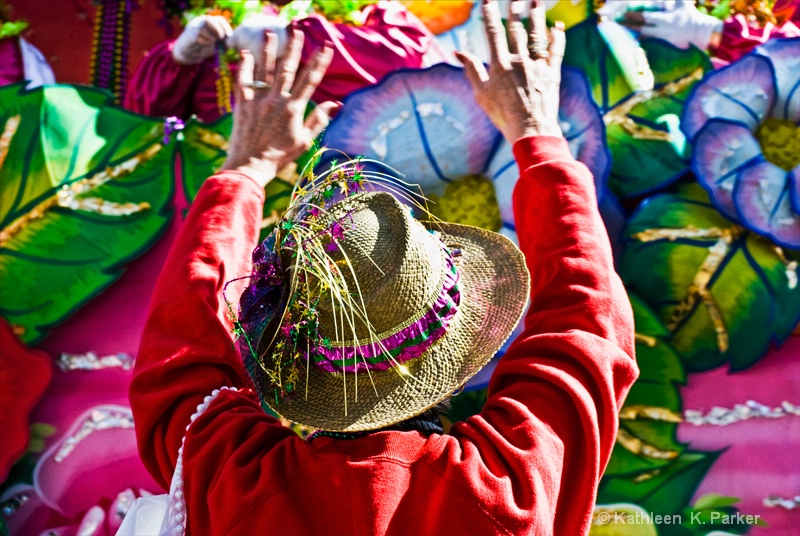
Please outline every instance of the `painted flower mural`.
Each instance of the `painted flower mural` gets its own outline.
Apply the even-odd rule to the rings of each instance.
[[[800,287],[798,281],[796,254],[781,248],[721,215],[711,204],[707,195],[697,184],[688,184],[672,192],[658,194],[645,200],[629,219],[623,234],[624,248],[617,268],[627,288],[645,301],[672,334],[670,343],[679,353],[687,369],[691,371],[709,370],[729,361],[733,371],[749,368],[764,355],[772,341],[780,342],[790,335],[800,319]]]
[[[730,65],[711,74],[696,86],[684,109],[682,128],[694,147],[692,167],[698,180],[709,193],[716,208],[753,231],[789,248],[800,248],[800,95],[800,38],[769,41]]]
[[[353,156],[360,155],[383,162],[390,168],[397,170],[404,180],[419,186],[427,197],[437,203],[430,208],[437,216],[449,221],[477,225],[515,237],[511,196],[519,174],[510,146],[474,101],[472,91],[461,68],[442,64],[423,70],[407,70],[394,73],[377,86],[356,92],[346,99],[343,111],[330,125],[321,141],[323,145]],[[597,188],[601,193],[611,163],[605,143],[604,126],[597,108],[590,98],[588,85],[580,71],[565,68],[562,77],[560,123],[573,155],[588,166],[594,175]]]

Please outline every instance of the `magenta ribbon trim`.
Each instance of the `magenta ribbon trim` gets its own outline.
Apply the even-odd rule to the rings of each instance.
[[[349,347],[339,347],[335,348],[319,347],[310,361],[320,370],[331,373],[352,373],[364,371],[383,371],[420,356],[442,337],[447,331],[457,311],[460,300],[460,292],[458,288],[459,275],[449,251],[445,250],[447,254],[447,271],[441,292],[428,312],[412,324],[378,343]]]

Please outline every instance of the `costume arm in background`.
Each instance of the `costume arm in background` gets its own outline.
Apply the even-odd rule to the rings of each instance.
[[[507,472],[522,517],[542,520],[542,534],[575,535],[587,533],[598,483],[615,443],[618,410],[638,373],[634,358],[633,319],[626,293],[614,269],[609,240],[598,210],[592,175],[586,167],[572,158],[566,140],[557,137],[537,136],[518,140],[513,149],[522,174],[514,193],[515,219],[521,248],[531,274],[531,304],[524,331],[498,363],[489,385],[488,398],[482,413],[455,427],[461,436],[471,438],[486,459],[502,460],[500,466],[488,460],[487,467],[493,473]]]
[[[794,22],[789,21],[780,26],[776,26],[771,23],[766,23],[762,29],[750,25],[744,15],[738,14],[725,20],[723,26],[719,43],[711,47],[710,51],[714,58],[723,62],[733,62],[753,50],[756,46],[764,44],[770,39],[796,37],[800,36],[800,30]]]
[[[212,58],[195,65],[183,65],[176,62],[171,55],[175,40],[160,43],[150,50],[138,65],[131,78],[124,101],[124,107],[137,113],[152,116],[176,116],[187,121],[194,113],[204,122],[210,122],[220,117],[220,112],[217,105],[216,88],[215,60]]]
[[[225,386],[245,387],[245,374],[241,359],[234,346],[227,306],[222,299],[222,289],[227,281],[251,273],[251,253],[257,244],[262,212],[264,192],[252,179],[236,171],[223,171],[208,179],[200,189],[157,281],[134,370],[130,396],[141,458],[155,479],[166,488],[172,474],[183,435],[198,404],[215,389]],[[228,287],[227,298],[236,304],[244,284]]]
[[[314,51],[328,42],[333,44],[334,56],[322,82],[311,100],[318,103],[328,100],[340,100],[353,91],[376,83],[389,73],[402,68],[420,68],[423,64],[423,57],[435,41],[433,34],[412,14],[397,2],[384,2],[364,7],[365,22],[360,26],[330,22],[321,15],[313,15],[292,24],[304,34],[303,65],[308,60]]]

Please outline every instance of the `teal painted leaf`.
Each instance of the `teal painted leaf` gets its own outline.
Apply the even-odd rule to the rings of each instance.
[[[635,50],[626,49],[615,56],[608,41],[598,28],[598,19],[596,14],[566,31],[567,41],[563,64],[580,69],[588,78],[594,100],[600,107],[602,112],[608,111],[632,93],[640,85],[633,78],[635,74],[647,67],[643,64],[644,58],[635,54]],[[608,28],[613,28],[618,32],[628,32],[616,23],[608,23]],[[635,39],[629,35],[636,48]],[[626,33],[619,33],[621,37]]]
[[[747,231],[721,215],[712,206],[705,191],[696,183],[647,199],[629,220],[623,232],[623,250],[619,265],[620,273],[628,288],[644,300],[673,334],[671,344],[680,354],[685,367],[692,371],[706,370],[730,361],[731,369],[738,370],[752,365],[766,352],[771,340],[781,341],[790,334],[800,316],[800,288],[797,284],[797,253],[782,250],[764,238]]]
[[[174,150],[163,144],[163,121],[134,114],[115,106],[111,94],[93,88],[59,85],[25,91],[20,83],[0,89],[0,204],[0,314],[16,327],[25,343],[39,341],[52,326],[56,325],[121,276],[124,265],[147,250],[161,235],[171,218]]]
[[[487,397],[487,388],[477,389],[477,390],[461,392],[451,398],[451,405],[445,416],[449,424],[466,420],[470,417],[479,413],[485,404]]]
[[[685,446],[676,439],[676,428],[681,419],[681,401],[677,386],[685,382],[685,374],[678,354],[669,344],[670,333],[641,299],[634,295],[630,295],[634,316],[636,335],[636,353],[640,376],[631,389],[620,413],[620,428],[617,442],[605,472],[605,476],[630,475],[665,467],[683,452]]]
[[[671,515],[680,514],[690,503],[692,496],[708,470],[718,457],[718,453],[686,451],[667,466],[645,475],[629,476],[603,477],[598,490],[597,504],[633,503],[656,515]],[[663,527],[659,527],[659,536],[670,533],[661,533]]]
[[[612,170],[609,185],[616,194],[622,197],[636,196],[663,187],[677,179],[687,171],[689,163],[685,140],[680,128],[680,119],[684,103],[694,85],[712,68],[708,54],[696,48],[680,49],[662,40],[646,39],[641,43],[654,77],[655,85],[654,90],[638,92],[607,112],[605,116],[608,143],[612,156]]]

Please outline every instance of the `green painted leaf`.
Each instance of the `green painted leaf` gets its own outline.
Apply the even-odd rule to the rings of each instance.
[[[641,506],[644,510],[657,515],[670,515],[679,514],[688,506],[692,496],[708,470],[718,457],[718,453],[686,451],[671,463],[662,469],[654,471],[650,478],[644,479],[625,476],[610,477],[604,476],[600,484],[597,500],[597,504],[632,503]]]
[[[671,335],[644,302],[634,295],[630,295],[637,337],[636,342],[636,352],[640,375],[628,394],[620,418],[620,431],[656,450],[655,454],[644,451],[637,454],[622,441],[617,442],[605,472],[605,476],[630,475],[665,467],[684,450],[684,445],[675,438],[677,422],[681,414],[681,401],[677,385],[685,383],[685,374],[678,353],[666,342]],[[635,413],[635,418],[631,418],[630,412]]]
[[[193,202],[204,181],[219,170],[227,157],[228,144],[231,134],[233,123],[233,118],[232,114],[227,114],[211,123],[203,123],[194,118],[187,122],[182,132],[183,138],[179,145],[179,152],[181,160],[181,173],[184,195],[189,203]]]
[[[692,184],[647,199],[631,217],[623,232],[624,245],[619,267],[620,273],[628,288],[643,299],[673,334],[671,344],[679,353],[686,368],[693,371],[707,370],[728,361],[734,371],[754,364],[767,350],[771,340],[782,340],[789,335],[800,317],[800,287],[797,283],[796,253],[779,249],[767,240],[743,229],[721,215],[711,205],[707,195],[699,185]],[[707,290],[705,301],[700,293],[689,289]],[[719,313],[720,323],[713,320],[714,313]]]
[[[706,494],[697,499],[693,506],[694,509],[698,510],[714,508],[721,508],[731,506],[741,501],[741,498],[723,496],[715,493],[709,493],[711,494]]]
[[[633,92],[633,87],[625,78],[623,71],[618,60],[598,29],[598,17],[594,15],[569,29],[566,33],[567,38],[565,54],[563,64],[581,69],[588,78],[594,99],[603,112],[610,109]],[[632,51],[629,50],[619,56],[623,59],[632,55]]]
[[[487,388],[462,392],[452,397],[450,410],[446,413],[445,417],[452,423],[464,421],[470,417],[477,414],[482,410],[487,398]]]
[[[622,197],[637,196],[669,184],[687,171],[690,157],[686,152],[685,139],[680,129],[680,120],[684,102],[691,90],[704,73],[713,69],[710,60],[706,53],[694,47],[684,50],[675,47],[665,41],[648,39],[640,43],[645,52],[655,80],[655,89],[651,92],[642,92],[631,97],[606,115],[608,145],[612,155],[612,168],[609,185],[616,194]],[[633,124],[614,120],[616,115],[632,120]]]
[[[114,106],[112,95],[94,88],[60,85],[25,91],[21,83],[0,89],[0,127],[10,141],[0,171],[0,281],[0,315],[23,330],[22,339],[29,344],[40,340],[48,329],[60,322],[120,277],[126,264],[152,246],[161,235],[171,218],[171,203],[173,195],[173,148],[162,146],[163,120],[141,116]],[[71,203],[63,195],[73,191]]]

